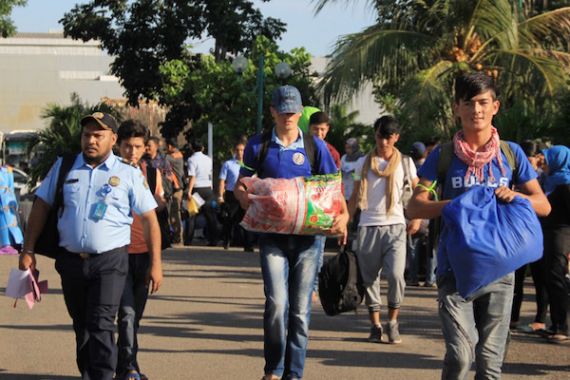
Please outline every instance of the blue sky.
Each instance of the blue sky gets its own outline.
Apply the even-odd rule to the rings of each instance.
[[[374,23],[374,13],[365,7],[366,1],[355,1],[353,5],[333,4],[324,9],[319,15],[314,16],[314,3],[310,0],[273,0],[266,4],[258,0],[254,2],[262,9],[263,15],[282,19],[287,25],[287,32],[278,43],[282,49],[288,51],[295,47],[305,47],[312,55],[321,56],[330,53],[335,42],[340,35],[357,32]],[[11,16],[20,32],[46,32],[50,30],[61,30],[62,26],[58,22],[66,11],[72,8],[74,4],[85,2],[66,0],[28,0],[28,6],[15,8]],[[205,51],[212,45],[211,41],[195,44],[197,50]]]

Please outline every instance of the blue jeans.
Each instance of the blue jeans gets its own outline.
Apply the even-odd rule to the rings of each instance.
[[[129,254],[129,268],[124,289],[122,296],[118,314],[118,361],[116,373],[121,376],[132,370],[140,372],[140,370],[137,359],[138,347],[138,342],[137,335],[141,319],[147,302],[149,290],[145,283],[145,278],[149,269],[149,253],[143,254]]]
[[[422,248],[430,249],[423,244],[424,238],[420,236],[416,236],[412,237],[408,236],[407,241],[407,251],[408,273],[408,279],[410,283],[418,283],[418,275],[420,264]],[[435,272],[436,264],[436,252],[426,252],[425,265],[425,284],[435,284],[436,280]]]
[[[461,297],[456,290],[454,275],[450,272],[443,276],[438,277],[439,313],[442,324],[442,330],[446,344],[446,351],[443,368],[442,379],[466,380],[474,359],[476,366],[475,380],[501,379],[501,370],[509,329],[510,314],[513,295],[514,273],[510,274],[478,290],[467,300]]]
[[[319,258],[318,262],[317,273],[315,277],[314,285],[314,289],[313,290],[318,293],[318,289],[319,279],[318,275],[323,265],[324,259],[324,251],[327,237],[324,235],[318,235],[317,234],[316,239],[319,243]]]
[[[284,379],[293,378],[302,379],[308,341],[308,335],[311,307],[311,296],[317,271],[320,252],[319,247],[320,242],[313,236],[265,234],[260,234],[259,242],[261,267],[264,284],[264,292],[266,298],[264,316],[264,349],[265,363],[264,372],[273,374]]]

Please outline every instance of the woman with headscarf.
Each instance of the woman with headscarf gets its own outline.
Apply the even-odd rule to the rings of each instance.
[[[18,208],[14,185],[14,177],[12,168],[8,166],[2,166],[0,169],[0,205],[1,209],[0,214],[0,255],[14,255],[19,253],[15,246],[22,244],[23,236],[18,224]]]
[[[568,333],[567,312],[569,304],[568,285],[566,277],[568,270],[568,256],[570,252],[570,148],[563,146],[554,146],[542,151],[544,155],[544,170],[546,175],[544,183],[544,190],[552,207],[551,213],[546,217],[542,219],[544,238],[544,272],[550,305],[550,312],[552,325],[547,332],[548,342],[557,343],[568,341]]]
[[[528,333],[536,333],[543,334],[545,330],[546,326],[545,322],[547,318],[548,308],[548,295],[545,283],[546,279],[543,272],[543,258],[527,265],[525,264],[515,272],[515,283],[511,313],[510,329]],[[520,312],[524,296],[524,283],[527,271],[530,266],[530,270],[535,290],[536,312],[533,322],[519,327]],[[542,185],[544,178],[544,174],[542,169],[543,161],[539,161],[538,155],[543,156],[542,149],[546,148],[545,144],[539,141],[533,140],[526,140],[521,142],[520,146],[534,169],[539,176],[537,179]]]

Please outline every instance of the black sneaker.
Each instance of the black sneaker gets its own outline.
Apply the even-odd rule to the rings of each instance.
[[[374,343],[381,343],[382,341],[382,335],[383,331],[381,326],[377,326],[373,325],[370,329],[370,334],[368,338],[368,341]]]

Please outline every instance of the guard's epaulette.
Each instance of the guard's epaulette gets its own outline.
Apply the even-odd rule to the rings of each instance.
[[[136,164],[129,161],[123,158],[120,158],[119,161],[124,164],[126,164],[135,168],[138,168],[138,164],[137,166]]]

